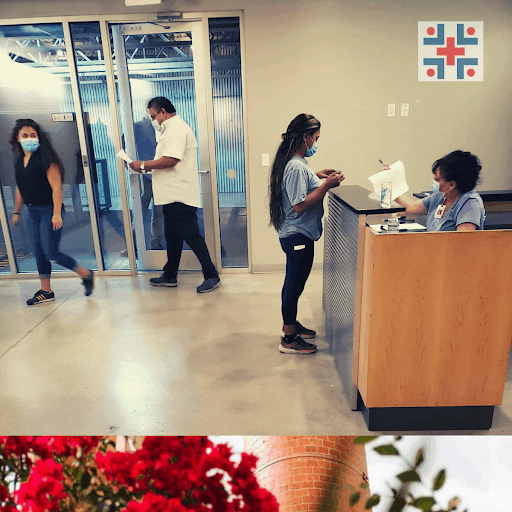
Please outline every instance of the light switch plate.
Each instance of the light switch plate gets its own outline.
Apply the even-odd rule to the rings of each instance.
[[[269,162],[269,154],[262,154],[262,166],[265,167],[269,167],[270,163]]]
[[[409,104],[405,104],[404,102],[401,107],[401,116],[408,116],[409,112]]]
[[[387,115],[388,117],[392,117],[395,116],[395,104],[388,104]]]

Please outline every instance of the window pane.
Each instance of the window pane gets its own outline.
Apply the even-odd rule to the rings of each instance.
[[[121,196],[115,152],[106,78],[105,63],[103,53],[100,26],[98,22],[70,23],[75,53],[87,143],[87,150],[92,178],[101,249],[105,269],[129,269],[129,263],[126,250],[126,240],[122,214]],[[67,88],[66,106],[70,107],[72,103],[71,89]],[[84,193],[82,198],[88,208],[87,198]]]
[[[240,30],[238,18],[216,18],[209,21],[212,74],[213,106],[220,222],[222,267],[248,267],[247,219],[245,173],[244,134],[240,47]]]
[[[80,152],[77,125],[73,114],[66,120],[53,114],[75,111],[72,102],[67,101],[69,86],[69,76],[62,24],[37,24],[16,26],[0,26],[0,112],[0,177],[6,210],[10,219],[14,210],[14,199],[16,187],[13,154],[8,140],[16,119],[29,118],[37,122],[49,134],[65,168],[65,177],[63,183],[63,202],[65,206],[63,233],[60,250],[76,259],[78,263],[88,268],[97,269],[89,214],[84,205],[84,187],[78,179],[81,173],[78,156]],[[16,227],[10,226],[19,272],[37,272],[36,264],[28,229],[26,208],[22,208],[20,222]],[[68,270],[53,263],[53,270]]]

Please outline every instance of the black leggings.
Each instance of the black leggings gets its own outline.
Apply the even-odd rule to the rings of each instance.
[[[286,270],[286,275],[282,291],[282,313],[284,325],[295,325],[297,313],[297,308],[298,300],[302,293],[312,267],[314,255],[314,241],[302,234],[297,234],[284,238],[280,238],[281,246],[287,257]]]

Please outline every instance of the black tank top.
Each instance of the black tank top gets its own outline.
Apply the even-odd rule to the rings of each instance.
[[[32,154],[26,167],[24,165],[24,152],[17,157],[15,163],[15,173],[16,183],[25,204],[31,204],[37,206],[53,206],[52,189],[47,177],[47,172],[50,166],[43,154],[40,148]]]

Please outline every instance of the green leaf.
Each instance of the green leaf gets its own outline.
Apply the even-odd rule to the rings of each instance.
[[[398,474],[397,476],[403,483],[416,482],[420,482],[421,480],[418,474],[415,470],[411,470]]]
[[[374,450],[378,453],[382,455],[399,455],[399,453],[397,449],[392,445],[383,445],[381,446],[375,447]]]
[[[395,436],[394,440],[397,441],[401,440],[402,438],[402,436]]]
[[[366,509],[368,510],[375,506],[379,504],[380,500],[380,495],[376,494],[374,494],[366,501],[365,508]]]
[[[417,452],[416,457],[415,468],[416,468],[425,460],[424,457],[424,451],[421,447]]]
[[[361,495],[360,496],[360,492],[353,492],[355,493],[351,493],[349,502],[350,504],[350,506],[354,506],[359,500]]]
[[[360,484],[360,488],[362,489],[366,489],[368,488],[368,484],[365,482],[361,482]]]
[[[87,471],[85,471],[82,476],[80,483],[82,489],[86,489],[90,485],[91,481],[91,476],[89,472]]]
[[[365,444],[374,440],[378,438],[378,436],[359,436],[354,439],[354,444]]]
[[[413,506],[422,510],[427,511],[431,510],[432,507],[436,504],[436,500],[432,497],[421,497],[416,499],[410,504]]]
[[[443,485],[445,481],[446,477],[446,473],[445,469],[442,469],[436,476],[433,483],[433,490],[436,491],[440,489]]]
[[[397,496],[399,497],[396,497],[392,505],[389,510],[389,512],[400,512],[405,508],[406,504],[406,502],[404,498]]]

